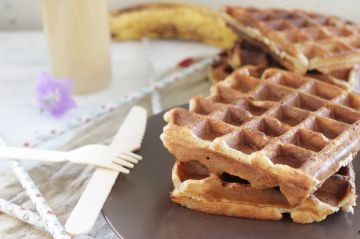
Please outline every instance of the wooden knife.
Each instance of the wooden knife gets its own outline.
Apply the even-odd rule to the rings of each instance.
[[[101,210],[120,172],[102,168],[97,168],[68,219],[65,225],[65,228],[67,232],[73,235],[78,235],[87,234],[92,229]],[[147,113],[145,109],[136,105],[131,110],[125,119],[114,138],[110,146],[114,150],[119,153],[126,151],[133,151],[140,148],[146,126],[147,117]]]

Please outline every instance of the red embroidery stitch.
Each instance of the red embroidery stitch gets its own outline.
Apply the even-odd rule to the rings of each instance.
[[[184,68],[185,68],[193,64],[193,58],[187,58],[178,63],[178,66]]]

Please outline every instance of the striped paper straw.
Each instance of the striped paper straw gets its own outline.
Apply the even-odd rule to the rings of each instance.
[[[40,215],[30,210],[24,208],[8,201],[3,199],[0,199],[0,211],[1,211],[6,214],[16,218],[24,222],[43,230],[48,231],[47,227],[44,223]]]
[[[43,197],[41,193],[37,188],[35,184],[31,178],[21,164],[17,161],[12,161],[12,168],[20,182],[22,186],[35,206],[40,215],[45,223],[49,231],[55,239],[69,239],[74,238],[68,235],[63,226],[58,219]]]
[[[149,83],[152,84],[155,82],[155,75],[156,75],[154,67],[152,63],[149,50],[150,48],[149,43],[150,45],[150,40],[146,38],[145,37],[142,41],[142,45],[144,49],[145,57],[145,58],[147,62],[147,67],[149,72],[148,75],[149,79]],[[152,111],[153,114],[156,114],[162,111],[161,100],[160,94],[159,90],[155,90],[151,95],[151,99]]]
[[[26,209],[18,205],[3,199],[0,199],[0,211],[6,214],[16,218],[24,222],[34,226],[40,229],[48,231],[48,229],[44,223],[40,215],[28,209]],[[5,141],[1,136],[0,139],[0,146],[5,145]]]

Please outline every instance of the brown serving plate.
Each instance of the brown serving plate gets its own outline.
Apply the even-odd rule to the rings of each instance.
[[[355,207],[355,214],[340,212],[330,216],[322,222],[304,225],[296,224],[287,218],[281,221],[262,221],[205,214],[182,207],[170,201],[169,193],[173,188],[171,178],[171,169],[176,159],[163,147],[159,137],[165,124],[162,113],[149,118],[144,140],[139,154],[143,156],[143,160],[135,168],[130,175],[120,175],[116,182],[110,195],[107,200],[103,209],[103,213],[107,221],[118,236],[127,239],[144,239],[148,238],[169,239],[185,238],[190,239],[223,239],[232,238],[261,239],[265,238],[270,239],[286,238],[297,239],[311,238],[322,239],[338,239],[342,238],[351,239],[360,238],[360,207]],[[360,168],[358,156],[353,161],[356,174]],[[356,177],[356,184],[360,185],[359,177]]]

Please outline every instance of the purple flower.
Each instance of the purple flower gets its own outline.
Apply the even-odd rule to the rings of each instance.
[[[49,74],[44,71],[39,77],[36,86],[36,94],[41,110],[47,112],[54,117],[59,118],[65,114],[69,109],[74,108],[76,104],[71,95],[72,85],[70,80],[66,80],[64,79],[58,80],[53,77]]]

